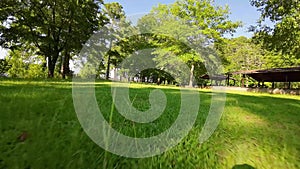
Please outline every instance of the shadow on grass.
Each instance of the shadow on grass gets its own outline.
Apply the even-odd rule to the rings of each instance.
[[[281,122],[279,123],[292,123],[294,122],[300,124],[300,110],[299,112],[300,104],[300,96],[299,99],[293,98],[281,98],[273,97],[271,94],[270,96],[260,95],[251,96],[238,94],[233,94],[229,93],[231,94],[227,94],[227,98],[226,106],[231,107],[239,107],[259,116],[270,122],[279,121]]]
[[[256,169],[250,165],[246,164],[241,164],[243,165],[236,165],[231,169]]]

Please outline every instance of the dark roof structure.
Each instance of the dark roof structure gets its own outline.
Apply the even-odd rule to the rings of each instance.
[[[220,81],[228,79],[228,76],[220,75],[212,75],[211,77],[207,74],[202,75],[200,78],[205,79],[217,80]],[[235,79],[231,78],[229,78],[233,80]]]
[[[300,65],[299,67],[283,68],[277,68],[261,70],[254,70],[242,71],[231,73],[234,74],[241,74],[249,76],[258,81],[262,82],[300,82]]]

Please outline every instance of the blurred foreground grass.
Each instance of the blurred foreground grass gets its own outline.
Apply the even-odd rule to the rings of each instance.
[[[294,96],[284,96],[264,94],[244,93],[227,93],[227,98],[225,110],[218,128],[209,140],[203,144],[199,144],[198,139],[210,107],[211,91],[200,91],[201,104],[197,120],[189,135],[182,140],[180,144],[163,154],[158,156],[142,159],[125,158],[106,152],[96,144],[86,135],[81,127],[74,110],[72,95],[72,83],[59,81],[34,81],[1,79],[0,84],[0,168],[31,168],[35,169],[48,168],[125,168],[197,168],[201,169],[219,168],[230,169],[239,164],[247,164],[256,168],[300,169],[300,97]],[[112,126],[123,134],[131,136],[148,137],[159,134],[167,129],[176,120],[180,107],[180,90],[174,87],[160,87],[148,85],[133,84],[130,89],[130,97],[135,107],[140,110],[147,110],[150,106],[148,99],[150,91],[159,88],[165,93],[168,101],[166,108],[162,116],[150,124],[139,124],[131,122],[114,111]],[[96,95],[99,106],[105,118],[109,118],[112,101],[110,82],[96,82]]]

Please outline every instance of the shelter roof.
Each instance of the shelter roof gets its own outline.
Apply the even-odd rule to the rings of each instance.
[[[241,74],[249,76],[258,81],[271,82],[300,82],[300,65],[299,67],[283,68],[277,68],[261,70],[254,70],[240,71],[232,73],[233,74]]]
[[[200,78],[205,79],[218,80],[221,81],[219,80],[224,80],[228,79],[228,76],[222,75],[211,75],[211,76],[207,74],[205,74],[200,77]],[[233,79],[233,80],[235,79],[231,78],[229,79]]]

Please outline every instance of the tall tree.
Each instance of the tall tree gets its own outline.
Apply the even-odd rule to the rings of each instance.
[[[180,0],[170,5],[160,5],[156,7],[147,15],[140,20],[138,25],[141,31],[152,32],[155,34],[164,34],[174,38],[182,43],[167,43],[162,44],[161,48],[155,51],[158,57],[165,57],[168,52],[174,53],[190,67],[190,73],[189,86],[193,85],[192,76],[193,78],[196,66],[201,66],[196,69],[204,69],[204,58],[207,63],[207,58],[203,57],[208,53],[212,52],[211,48],[213,44],[222,42],[225,34],[234,32],[236,28],[240,25],[240,22],[233,22],[228,19],[229,11],[229,7],[221,8],[223,7],[214,6],[212,0]],[[187,44],[191,44],[193,48],[197,48],[197,51],[194,50],[187,46],[185,47],[181,44],[183,43]],[[161,59],[159,60],[170,61],[172,60]],[[204,53],[199,53],[200,50]]]
[[[104,14],[107,18],[108,20],[108,24],[104,27],[106,27],[107,33],[106,31],[107,37],[108,47],[109,51],[106,56],[106,79],[109,79],[110,70],[113,57],[117,57],[118,52],[116,52],[112,49],[113,47],[113,43],[115,43],[120,40],[123,35],[124,37],[124,29],[130,25],[129,22],[126,21],[125,12],[124,13],[123,8],[119,3],[113,2],[115,3],[108,3],[104,5]]]
[[[132,35],[136,34],[136,30],[126,18],[123,8],[119,3],[114,2],[110,3],[104,4],[103,15],[105,18],[105,25],[99,29],[91,39],[86,43],[85,48],[87,53],[85,55],[81,53],[81,54],[77,60],[82,62],[77,65],[81,71],[79,72],[80,76],[85,77],[89,75],[95,75],[95,73],[98,78],[100,74],[104,75],[106,79],[109,79],[110,74],[112,66],[116,67],[128,53],[129,49],[122,47],[123,44],[122,39],[127,38]],[[90,67],[95,67],[95,69]]]
[[[81,49],[82,45],[99,26],[103,20],[103,16],[99,13],[101,9],[102,0],[45,0],[41,1],[37,0],[1,0],[0,4],[1,8],[0,13],[0,45],[4,47],[13,50],[23,45],[33,45],[37,47],[39,54],[44,56],[47,60],[48,76],[50,78],[54,76],[54,71],[58,60],[64,55],[63,62],[64,70],[68,69],[68,62],[70,58],[70,54]]]
[[[251,27],[251,30],[255,32],[255,38],[257,41],[257,43],[262,43],[265,48],[271,51],[282,53],[284,55],[293,57],[300,58],[300,1],[298,0],[250,0],[251,4],[256,7],[257,7],[261,14],[260,20],[258,21],[258,25]],[[267,21],[271,21],[275,25],[269,26],[264,23]]]

